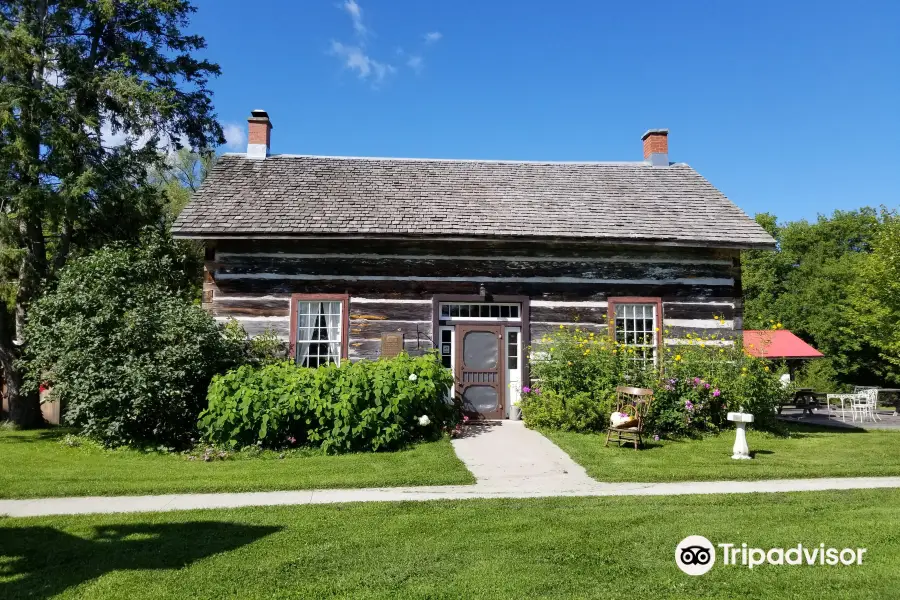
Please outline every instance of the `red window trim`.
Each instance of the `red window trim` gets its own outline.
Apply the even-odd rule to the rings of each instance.
[[[349,294],[303,294],[299,293],[291,295],[290,304],[290,331],[289,354],[292,360],[296,361],[295,350],[296,352],[297,305],[298,301],[342,301],[342,321],[341,360],[348,360],[349,332]]]
[[[662,300],[660,297],[613,297],[607,299],[608,304],[607,309],[608,331],[611,338],[615,341],[615,308],[616,304],[652,304],[656,305],[657,323],[658,332],[656,332],[657,340],[657,348],[662,349],[663,345],[663,323]]]

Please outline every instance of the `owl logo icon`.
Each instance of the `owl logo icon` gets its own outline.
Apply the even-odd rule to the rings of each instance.
[[[715,562],[715,552],[713,544],[705,537],[696,535],[692,535],[682,540],[676,548],[675,556],[676,564],[684,573],[694,576],[705,574],[712,568]]]

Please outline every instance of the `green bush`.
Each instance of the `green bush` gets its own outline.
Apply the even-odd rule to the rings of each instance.
[[[457,408],[447,403],[446,394],[453,382],[451,373],[443,368],[435,353],[413,359],[404,353],[391,360],[343,362],[340,367],[332,365],[311,369],[284,362],[259,367],[246,365],[213,379],[208,396],[208,407],[201,416],[199,425],[206,439],[212,443],[240,447],[257,444],[267,447],[314,446],[332,452],[396,449],[418,439],[433,439],[456,424],[460,414]],[[419,423],[422,416],[427,416],[428,424]]]
[[[170,239],[148,233],[140,248],[115,245],[69,262],[56,288],[34,304],[26,329],[28,384],[35,387],[43,383],[51,385],[54,397],[62,401],[65,422],[79,428],[81,433],[107,445],[152,445],[184,446],[196,435],[196,419],[204,407],[205,392],[213,375],[236,365],[243,359],[243,342],[223,335],[222,328],[191,299],[198,270],[190,255]]]
[[[787,392],[780,382],[774,364],[746,353],[739,338],[728,342],[715,335],[704,338],[689,336],[687,344],[659,349],[659,367],[635,361],[635,350],[601,335],[587,333],[576,327],[559,329],[540,341],[534,352],[531,367],[536,389],[523,388],[522,413],[528,426],[578,431],[599,431],[606,427],[615,404],[616,387],[624,385],[654,389],[654,396],[646,425],[647,432],[676,435],[694,435],[730,426],[726,419],[727,412],[742,409],[755,414],[755,427],[770,428],[774,425],[775,409]]]

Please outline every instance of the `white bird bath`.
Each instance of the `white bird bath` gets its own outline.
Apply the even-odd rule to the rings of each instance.
[[[729,412],[726,419],[736,424],[736,437],[733,449],[732,459],[744,460],[751,459],[749,452],[749,448],[746,439],[746,424],[754,421],[754,415],[742,412]]]

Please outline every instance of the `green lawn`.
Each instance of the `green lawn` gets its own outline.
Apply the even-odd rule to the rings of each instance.
[[[62,444],[62,430],[13,431],[0,429],[0,455],[4,464],[0,470],[0,498],[15,498],[62,496],[159,494],[189,492],[233,492],[300,489],[463,484],[474,483],[474,478],[456,456],[448,440],[420,444],[408,450],[390,453],[374,453],[327,456],[320,455],[261,458],[239,458],[214,462],[191,461],[179,454],[146,453],[127,450],[105,450],[87,445],[71,447]]]
[[[127,515],[109,515],[0,520],[0,596],[4,598],[211,598],[581,598],[686,599],[707,598],[805,599],[894,598],[900,588],[900,536],[900,490],[875,490],[811,493],[709,496],[487,500],[305,506]],[[708,574],[691,578],[675,568],[675,544],[692,534],[707,536],[713,543],[746,543],[752,547],[847,547],[867,549],[862,566],[723,566],[721,556]]]
[[[733,430],[699,440],[647,442],[646,448],[636,452],[630,447],[604,446],[605,435],[547,431],[543,433],[586,469],[589,475],[601,482],[632,481],[639,482],[721,480],[743,480],[789,478],[872,476],[900,476],[900,432],[827,429],[788,424],[789,437],[781,437],[755,431],[748,431],[748,444],[755,460],[737,461],[730,458],[735,435]]]

